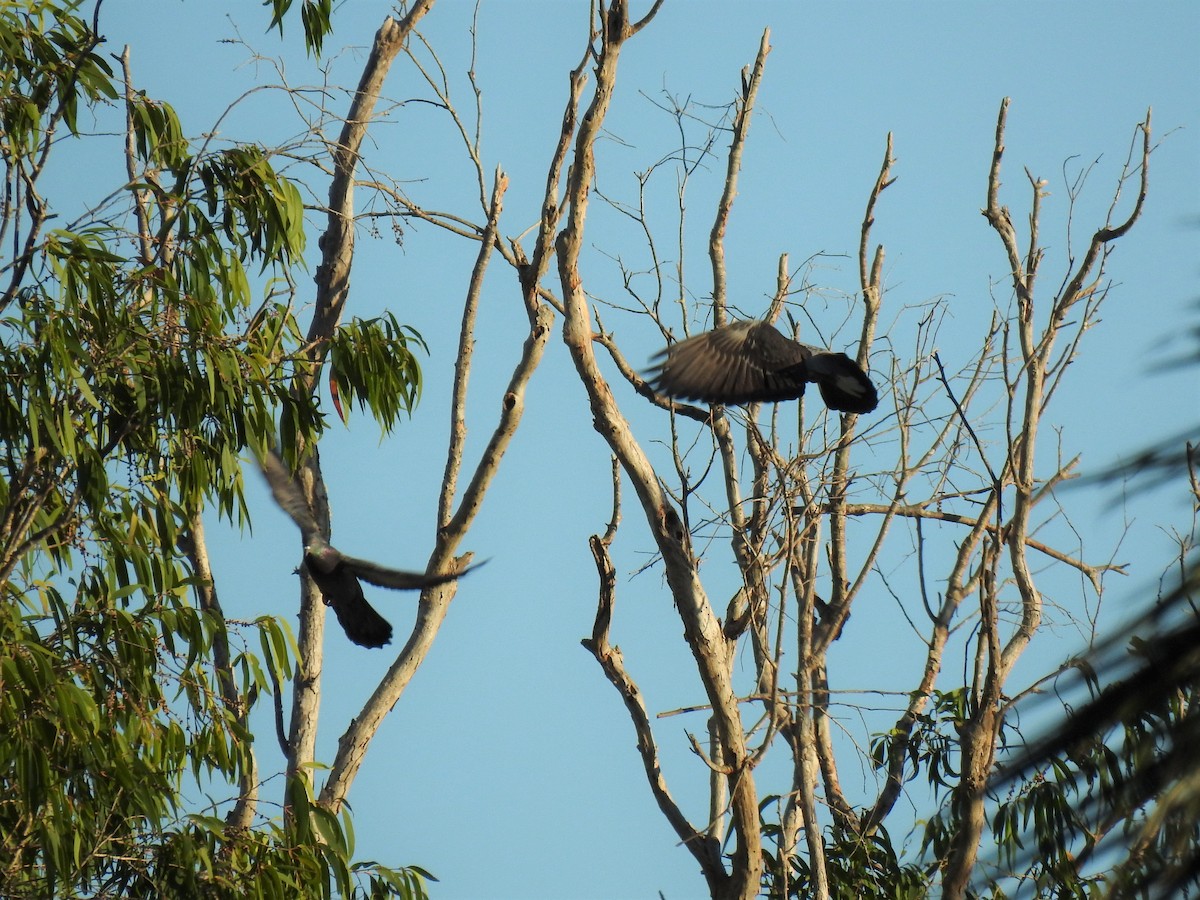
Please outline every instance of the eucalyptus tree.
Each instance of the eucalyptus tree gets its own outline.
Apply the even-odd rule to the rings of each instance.
[[[211,569],[201,515],[206,506],[234,522],[248,520],[242,467],[281,441],[290,463],[312,471],[323,422],[312,387],[328,355],[354,361],[332,372],[350,399],[369,405],[387,429],[414,400],[420,383],[413,336],[391,318],[341,323],[340,306],[304,332],[294,312],[307,237],[301,189],[278,170],[274,153],[257,144],[189,138],[170,103],[139,90],[131,51],[114,55],[101,39],[102,5],[60,0],[0,4],[0,149],[5,189],[0,210],[0,469],[0,779],[0,893],[7,897],[322,896],[362,889],[409,896],[423,893],[421,871],[355,865],[346,820],[318,803],[299,765],[285,790],[290,815],[275,819],[263,814],[249,710],[307,666],[287,628],[267,616],[239,625],[225,620]],[[329,30],[329,2],[306,0],[298,10],[307,47],[316,54]],[[88,159],[95,195],[82,202],[60,176],[70,159]],[[188,800],[197,789],[231,800],[209,808]],[[291,0],[275,0],[271,24],[284,28]],[[114,145],[95,123],[114,123],[124,139]]]

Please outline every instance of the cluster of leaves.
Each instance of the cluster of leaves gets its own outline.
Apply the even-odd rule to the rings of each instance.
[[[82,890],[98,896],[152,895],[165,885],[193,874],[181,871],[178,853],[162,854],[186,836],[180,797],[186,778],[220,780],[244,767],[248,746],[238,719],[221,702],[204,651],[225,628],[224,621],[191,606],[178,566],[163,567],[177,578],[153,603],[137,601],[142,585],[117,588],[103,559],[95,561],[78,578],[62,579],[64,591],[45,579],[23,584],[27,596],[16,602],[15,582],[9,582],[7,602],[0,606],[0,680],[0,755],[5,783],[13,786],[0,801],[0,880],[5,896],[61,896]],[[232,663],[244,688],[270,690],[270,683],[257,663],[243,652]],[[272,622],[260,622],[264,641],[275,642],[270,664],[287,666],[287,638]]]
[[[300,13],[301,20],[305,35],[306,45],[313,54],[320,56],[324,39],[332,31],[332,0],[303,0]],[[282,35],[285,20],[295,0],[263,0],[263,5],[272,7],[272,19],[269,27],[277,28]]]
[[[413,345],[422,350],[427,349],[422,337],[409,326],[401,325],[389,311],[380,317],[368,320],[353,320],[340,329],[330,345],[331,390],[336,401],[339,396],[346,395],[361,408],[370,410],[380,427],[388,432],[402,415],[410,413],[420,397],[421,377],[419,362],[409,346]]]
[[[76,133],[79,109],[103,99],[114,99],[117,95],[110,65],[96,50],[99,41],[86,22],[73,13],[80,3],[64,3],[59,0],[28,0],[18,4],[7,4],[0,21],[0,52],[5,62],[0,79],[0,152],[10,169],[24,158],[32,158],[45,144],[46,137],[62,123]]]
[[[241,780],[254,771],[247,710],[291,675],[295,645],[285,628],[267,617],[238,632],[210,601],[197,566],[195,524],[206,505],[235,521],[246,521],[241,458],[263,452],[279,428],[299,442],[316,441],[323,426],[313,398],[294,386],[306,359],[290,302],[290,271],[302,263],[305,236],[300,193],[260,147],[194,148],[171,107],[130,91],[125,106],[133,150],[128,166],[141,174],[68,226],[49,231],[45,222],[77,211],[53,209],[41,178],[52,149],[86,139],[76,125],[84,110],[101,117],[124,91],[98,49],[99,40],[71,0],[31,0],[0,5],[0,155],[7,187],[0,234],[12,256],[0,258],[0,762],[0,892],[5,896],[348,896],[365,883],[372,895],[421,896],[423,872],[353,864],[350,823],[314,808],[304,778],[293,777],[288,820],[232,830],[220,816],[197,815],[185,798],[203,789],[218,813],[242,796]],[[404,332],[392,323],[356,326],[345,340],[372,343],[368,359],[408,351]],[[405,408],[416,400],[416,363],[409,354],[398,395]],[[264,298],[255,306],[252,277],[264,281]],[[323,5],[306,3],[305,30]],[[367,391],[346,366],[356,398]],[[245,648],[257,633],[261,656]],[[276,23],[288,5],[276,3]]]
[[[289,786],[289,802],[295,814],[284,824],[271,823],[260,829],[231,832],[223,818],[191,814],[185,824],[151,847],[158,869],[155,880],[121,884],[114,897],[250,897],[283,898],[316,896],[422,898],[426,896],[423,880],[433,877],[418,867],[392,869],[373,862],[345,864],[353,855],[353,831],[348,811],[339,819],[313,803],[304,778],[291,779]]]
[[[932,867],[903,861],[897,855],[890,835],[881,827],[865,837],[832,827],[825,838],[824,853],[830,896],[834,900],[856,900],[862,898],[917,900],[929,896],[932,888]],[[813,896],[816,882],[810,869],[810,858],[803,854],[788,854],[782,857],[790,868],[785,874],[781,865],[781,855],[764,848],[763,895],[780,900],[790,897],[803,898]],[[764,836],[775,837],[780,833],[778,825],[764,819]]]
[[[934,691],[931,700],[931,711],[915,715],[914,727],[911,732],[895,730],[874,736],[871,745],[871,762],[876,771],[886,773],[889,760],[894,752],[903,752],[907,761],[905,770],[911,780],[923,772],[936,795],[955,786],[960,773],[956,769],[956,759],[960,749],[957,731],[967,719],[968,691],[964,686],[950,691]]]
[[[1124,648],[1118,641],[1105,646],[1095,660],[1078,659],[1055,693],[1081,708],[1033,743],[1009,734],[1015,749],[998,773],[991,790],[991,860],[980,868],[975,896],[1055,896],[1069,898],[1154,895],[1168,886],[1171,892],[1200,886],[1200,865],[1194,850],[1200,843],[1200,825],[1193,773],[1198,731],[1195,714],[1200,656],[1195,647],[1200,628],[1189,610],[1185,621],[1150,641],[1133,634]],[[930,715],[922,716],[906,746],[910,778],[923,772],[937,795],[950,788],[955,777],[956,731],[966,721],[965,691],[935,694]],[[954,804],[946,804],[924,824],[921,853],[930,860],[944,859],[957,824]],[[917,868],[878,872],[874,883],[897,886],[918,875]],[[876,767],[882,767],[896,735],[878,735],[872,747]],[[830,852],[831,860],[854,859],[854,851]],[[1119,673],[1114,680],[1101,684],[1098,669]],[[895,896],[924,896],[919,888],[905,889]],[[853,883],[854,870],[841,873]]]
[[[1200,695],[1200,621],[1194,611],[1195,574],[1190,587],[1186,582],[1128,634],[1102,644],[1090,659],[1079,660],[1059,690],[1077,706],[1058,726],[1023,748],[1001,771],[996,786],[1009,788],[1012,795],[999,805],[992,823],[1003,864],[1040,888],[1072,882],[1081,898],[1093,882],[1115,896],[1173,894],[1200,889],[1200,795],[1196,790],[1195,757],[1200,738],[1195,709]],[[1118,675],[1102,686],[1096,672],[1105,669]]]

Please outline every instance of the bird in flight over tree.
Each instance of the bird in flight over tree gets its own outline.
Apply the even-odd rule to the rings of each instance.
[[[306,499],[277,453],[272,449],[266,454],[262,468],[275,500],[300,529],[304,545],[303,568],[318,586],[326,604],[332,607],[348,638],[357,645],[369,648],[381,647],[391,641],[393,627],[366,601],[359,579],[381,587],[403,590],[418,590],[452,581],[469,571],[449,574],[433,575],[390,569],[369,561],[344,555],[325,540]]]
[[[804,393],[806,383],[816,383],[827,408],[848,413],[869,413],[878,406],[877,389],[860,366],[846,354],[796,342],[784,336],[770,322],[755,320],[737,321],[670,345],[653,358],[661,361],[649,372],[652,389],[675,398],[733,405],[754,402],[799,399]]]

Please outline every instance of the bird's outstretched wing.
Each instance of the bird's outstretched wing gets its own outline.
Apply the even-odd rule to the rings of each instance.
[[[436,574],[431,575],[385,567],[370,561],[342,555],[341,561],[355,576],[374,585],[395,590],[417,590],[450,582],[477,568],[482,562],[467,568],[460,572]]]
[[[844,353],[835,353],[789,340],[768,322],[751,320],[735,322],[674,344],[654,357],[663,360],[649,372],[653,389],[673,397],[717,404],[738,404],[788,400],[802,397],[807,382],[817,382],[827,407],[846,412],[870,412],[877,404],[876,389],[862,369]]]
[[[663,360],[651,371],[651,383],[655,390],[681,399],[698,400],[718,405],[795,399],[803,395],[806,380],[802,366],[808,354],[807,348],[787,339],[768,323],[759,321],[739,321],[676,343],[665,349],[654,358]]]
[[[304,546],[308,547],[316,543],[324,543],[318,526],[306,499],[277,452],[272,447],[262,460],[262,469],[275,501],[300,529]]]
[[[322,558],[309,551],[305,557],[305,568],[321,590],[326,603],[331,606],[349,639],[356,644],[369,648],[380,647],[391,642],[392,626],[369,604],[363,593],[360,580],[382,587],[399,590],[419,590],[455,580],[483,563],[472,566],[460,572],[429,575],[421,573],[388,568],[369,561],[343,555],[330,546]],[[332,569],[322,571],[333,561]]]
[[[446,583],[456,579],[477,566],[456,573],[427,574],[388,568],[369,561],[344,555],[324,539],[308,503],[278,454],[272,448],[262,462],[263,471],[274,498],[301,531],[305,550],[303,568],[319,588],[326,604],[332,607],[348,638],[356,644],[369,648],[380,647],[390,642],[393,628],[366,600],[359,579],[383,587],[402,590],[418,590]]]

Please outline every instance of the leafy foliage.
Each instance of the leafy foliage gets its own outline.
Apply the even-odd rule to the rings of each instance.
[[[320,55],[324,39],[332,29],[332,0],[303,0],[301,8],[301,20],[305,35],[306,45],[314,55]],[[270,27],[277,28],[282,35],[285,18],[293,5],[294,0],[263,0],[263,5],[272,7],[273,14]]]
[[[1200,889],[1200,803],[1195,786],[1195,754],[1200,741],[1195,712],[1200,681],[1200,626],[1195,613],[1196,566],[1192,564],[1178,584],[1148,613],[1073,665],[1055,691],[1075,709],[1009,759],[995,778],[997,788],[1007,787],[1011,795],[999,805],[993,824],[1005,864],[1038,885],[1097,884],[1114,896],[1165,895]],[[1101,684],[1097,671],[1114,673],[1111,679]]]
[[[303,338],[290,306],[290,271],[302,264],[305,236],[300,193],[259,146],[193,147],[172,107],[120,86],[74,2],[33,1],[0,5],[0,154],[7,185],[0,235],[13,254],[0,260],[0,657],[0,836],[0,893],[7,897],[351,896],[423,896],[423,872],[352,863],[353,839],[347,813],[337,818],[314,805],[304,776],[291,777],[289,817],[245,827],[234,815],[257,791],[249,710],[292,673],[296,646],[285,626],[267,617],[236,626],[225,619],[205,570],[199,514],[207,506],[233,521],[246,521],[241,458],[265,450],[281,418],[298,441],[316,441],[324,425],[313,398],[294,388]],[[133,177],[107,200],[69,224],[47,231],[46,222],[79,212],[52,207],[41,177],[65,130],[73,141],[87,140],[76,125],[84,110],[99,117],[124,92]],[[377,373],[351,370],[351,389],[384,422],[416,400],[419,371],[411,356],[385,384],[400,400],[381,401]],[[403,330],[390,318],[382,326],[356,325],[337,341],[345,356],[361,338],[370,358],[406,346]],[[311,46],[328,31],[329,3],[305,3],[302,17]],[[194,804],[198,791],[215,798],[199,814]],[[276,4],[276,26],[288,4]],[[255,634],[262,654],[248,649]]]
[[[928,896],[932,888],[932,872],[936,868],[902,860],[898,857],[891,837],[885,829],[880,828],[865,837],[831,828],[825,836],[825,859],[829,876],[830,896],[836,900],[856,900],[860,898],[901,898],[905,900],[918,900]],[[812,897],[815,885],[808,857],[798,854],[782,854],[764,849],[763,895],[781,900],[786,897]],[[764,818],[764,836],[777,839],[780,833],[779,825]],[[764,807],[777,799],[772,797],[764,800]],[[780,859],[785,860],[789,871],[783,870]]]
[[[419,364],[410,347],[413,343],[421,350],[427,349],[419,334],[408,326],[401,325],[389,311],[380,317],[368,320],[353,320],[341,327],[332,344],[330,356],[332,387],[336,396],[347,395],[362,408],[370,409],[382,429],[388,431],[395,425],[402,413],[411,413],[419,398],[421,385]]]

